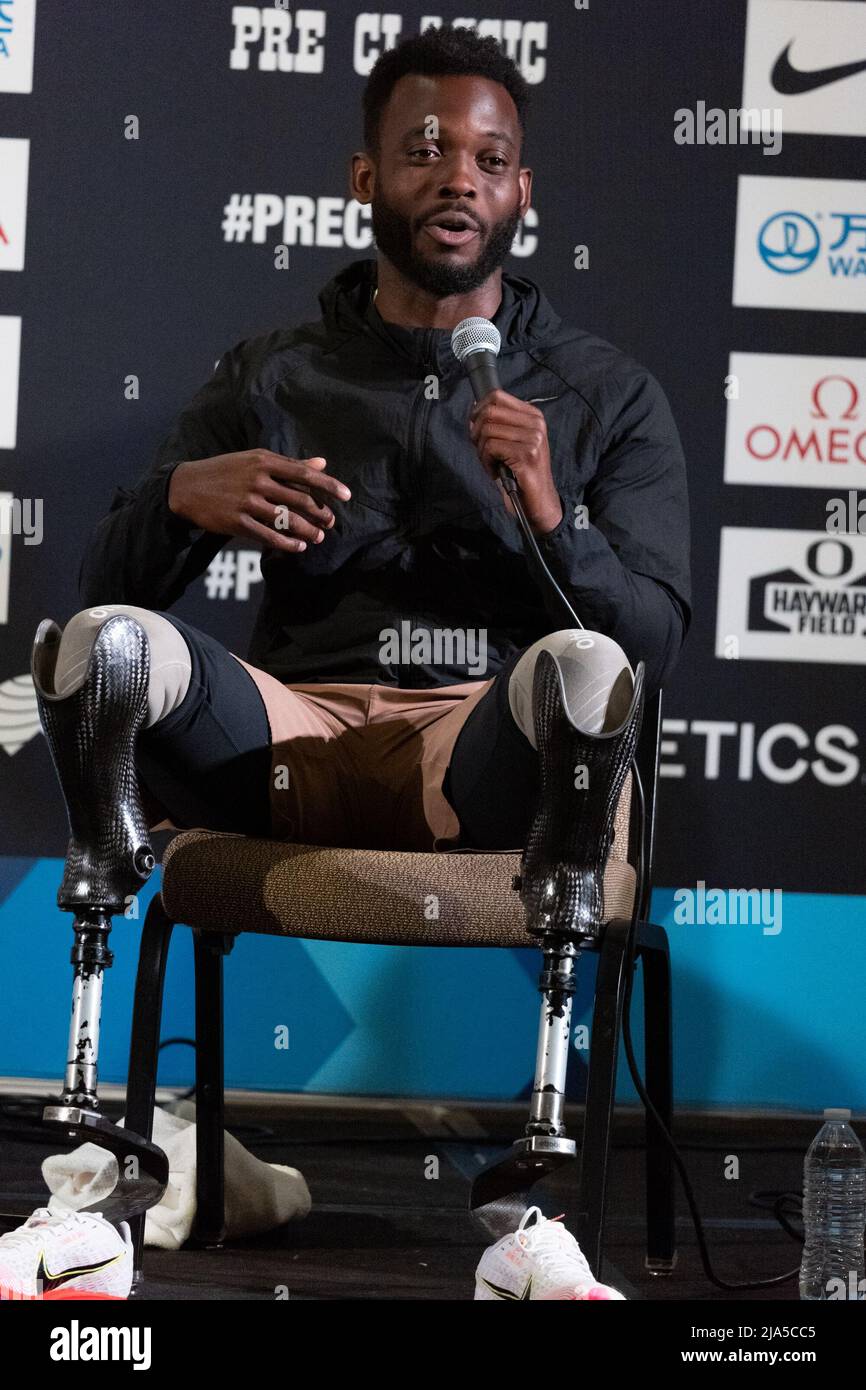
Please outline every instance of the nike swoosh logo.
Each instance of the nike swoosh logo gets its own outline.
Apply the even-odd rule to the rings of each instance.
[[[771,82],[776,91],[784,95],[797,95],[807,93],[866,70],[866,59],[810,71],[802,71],[793,67],[789,58],[791,42],[777,59],[771,74]]]
[[[522,1292],[518,1294],[502,1286],[495,1285],[482,1276],[481,1281],[497,1298],[510,1301],[527,1301],[531,1300],[531,1291],[534,1277],[530,1275],[528,1280]]]
[[[44,1249],[40,1254],[39,1264],[36,1271],[37,1286],[41,1285],[43,1291],[52,1291],[68,1282],[71,1278],[100,1272],[108,1268],[120,1258],[123,1252],[102,1261],[87,1265],[83,1265],[57,1272],[50,1272],[45,1261]]]

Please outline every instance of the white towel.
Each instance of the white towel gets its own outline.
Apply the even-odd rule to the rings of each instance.
[[[233,1136],[225,1132],[225,1221],[227,1238],[252,1235],[276,1228],[291,1219],[305,1217],[311,1209],[311,1195],[302,1174],[296,1168],[263,1162],[247,1151]],[[153,1142],[164,1150],[169,1160],[169,1183],[160,1203],[146,1212],[144,1244],[172,1250],[180,1248],[191,1233],[196,1209],[196,1178],[195,1105],[182,1102],[175,1107],[193,1119],[158,1108],[154,1110]],[[47,1208],[54,1214],[91,1205],[112,1192],[119,1172],[115,1154],[89,1141],[69,1153],[47,1157],[42,1164],[43,1177],[51,1193]]]

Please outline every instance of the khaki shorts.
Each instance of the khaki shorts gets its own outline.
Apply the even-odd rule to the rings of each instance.
[[[417,691],[371,684],[284,684],[232,654],[255,682],[265,706],[271,734],[271,834],[274,839],[335,847],[435,851],[455,846],[461,830],[455,813],[442,791],[442,782],[456,739],[466,719],[492,683],[492,679]],[[177,829],[169,819],[150,829]]]

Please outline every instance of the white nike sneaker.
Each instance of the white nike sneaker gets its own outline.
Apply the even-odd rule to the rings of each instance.
[[[574,1236],[563,1226],[558,1224],[562,1216],[549,1220],[533,1205],[523,1215],[517,1230],[486,1249],[476,1270],[475,1299],[520,1301],[527,1300],[625,1300],[623,1294],[611,1287],[597,1282]],[[528,1221],[535,1214],[535,1222],[531,1226]]]
[[[0,1300],[17,1299],[70,1300],[93,1299],[127,1299],[131,1288],[133,1273],[133,1252],[129,1225],[122,1221],[118,1229],[97,1212],[76,1212],[54,1215],[46,1208],[37,1208],[23,1225],[0,1237]]]

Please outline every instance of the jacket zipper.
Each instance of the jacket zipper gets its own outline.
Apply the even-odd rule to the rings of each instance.
[[[410,412],[407,452],[408,456],[408,481],[414,482],[416,475],[420,480],[422,459],[420,449],[416,460],[416,444],[419,439],[423,442],[422,420],[426,425],[426,418],[429,408],[429,402],[425,395],[426,376],[436,372],[436,366],[429,361],[432,346],[433,334],[429,328],[425,333],[423,348],[422,369],[422,380],[420,384],[418,398],[413,402]],[[408,514],[413,528],[420,519],[420,508],[417,499],[420,489],[412,489],[411,502]]]
[[[415,531],[421,519],[422,463],[422,449],[415,446],[423,444],[430,403],[425,394],[427,376],[437,373],[436,364],[430,361],[433,338],[433,331],[428,329],[423,340],[422,375],[418,396],[411,406],[407,446],[408,463],[407,481],[411,490],[407,512],[409,532]],[[408,617],[410,637],[414,630],[414,617],[410,613]],[[398,619],[398,630],[402,631],[400,623],[408,618],[402,612]],[[401,674],[401,686],[404,681]]]

